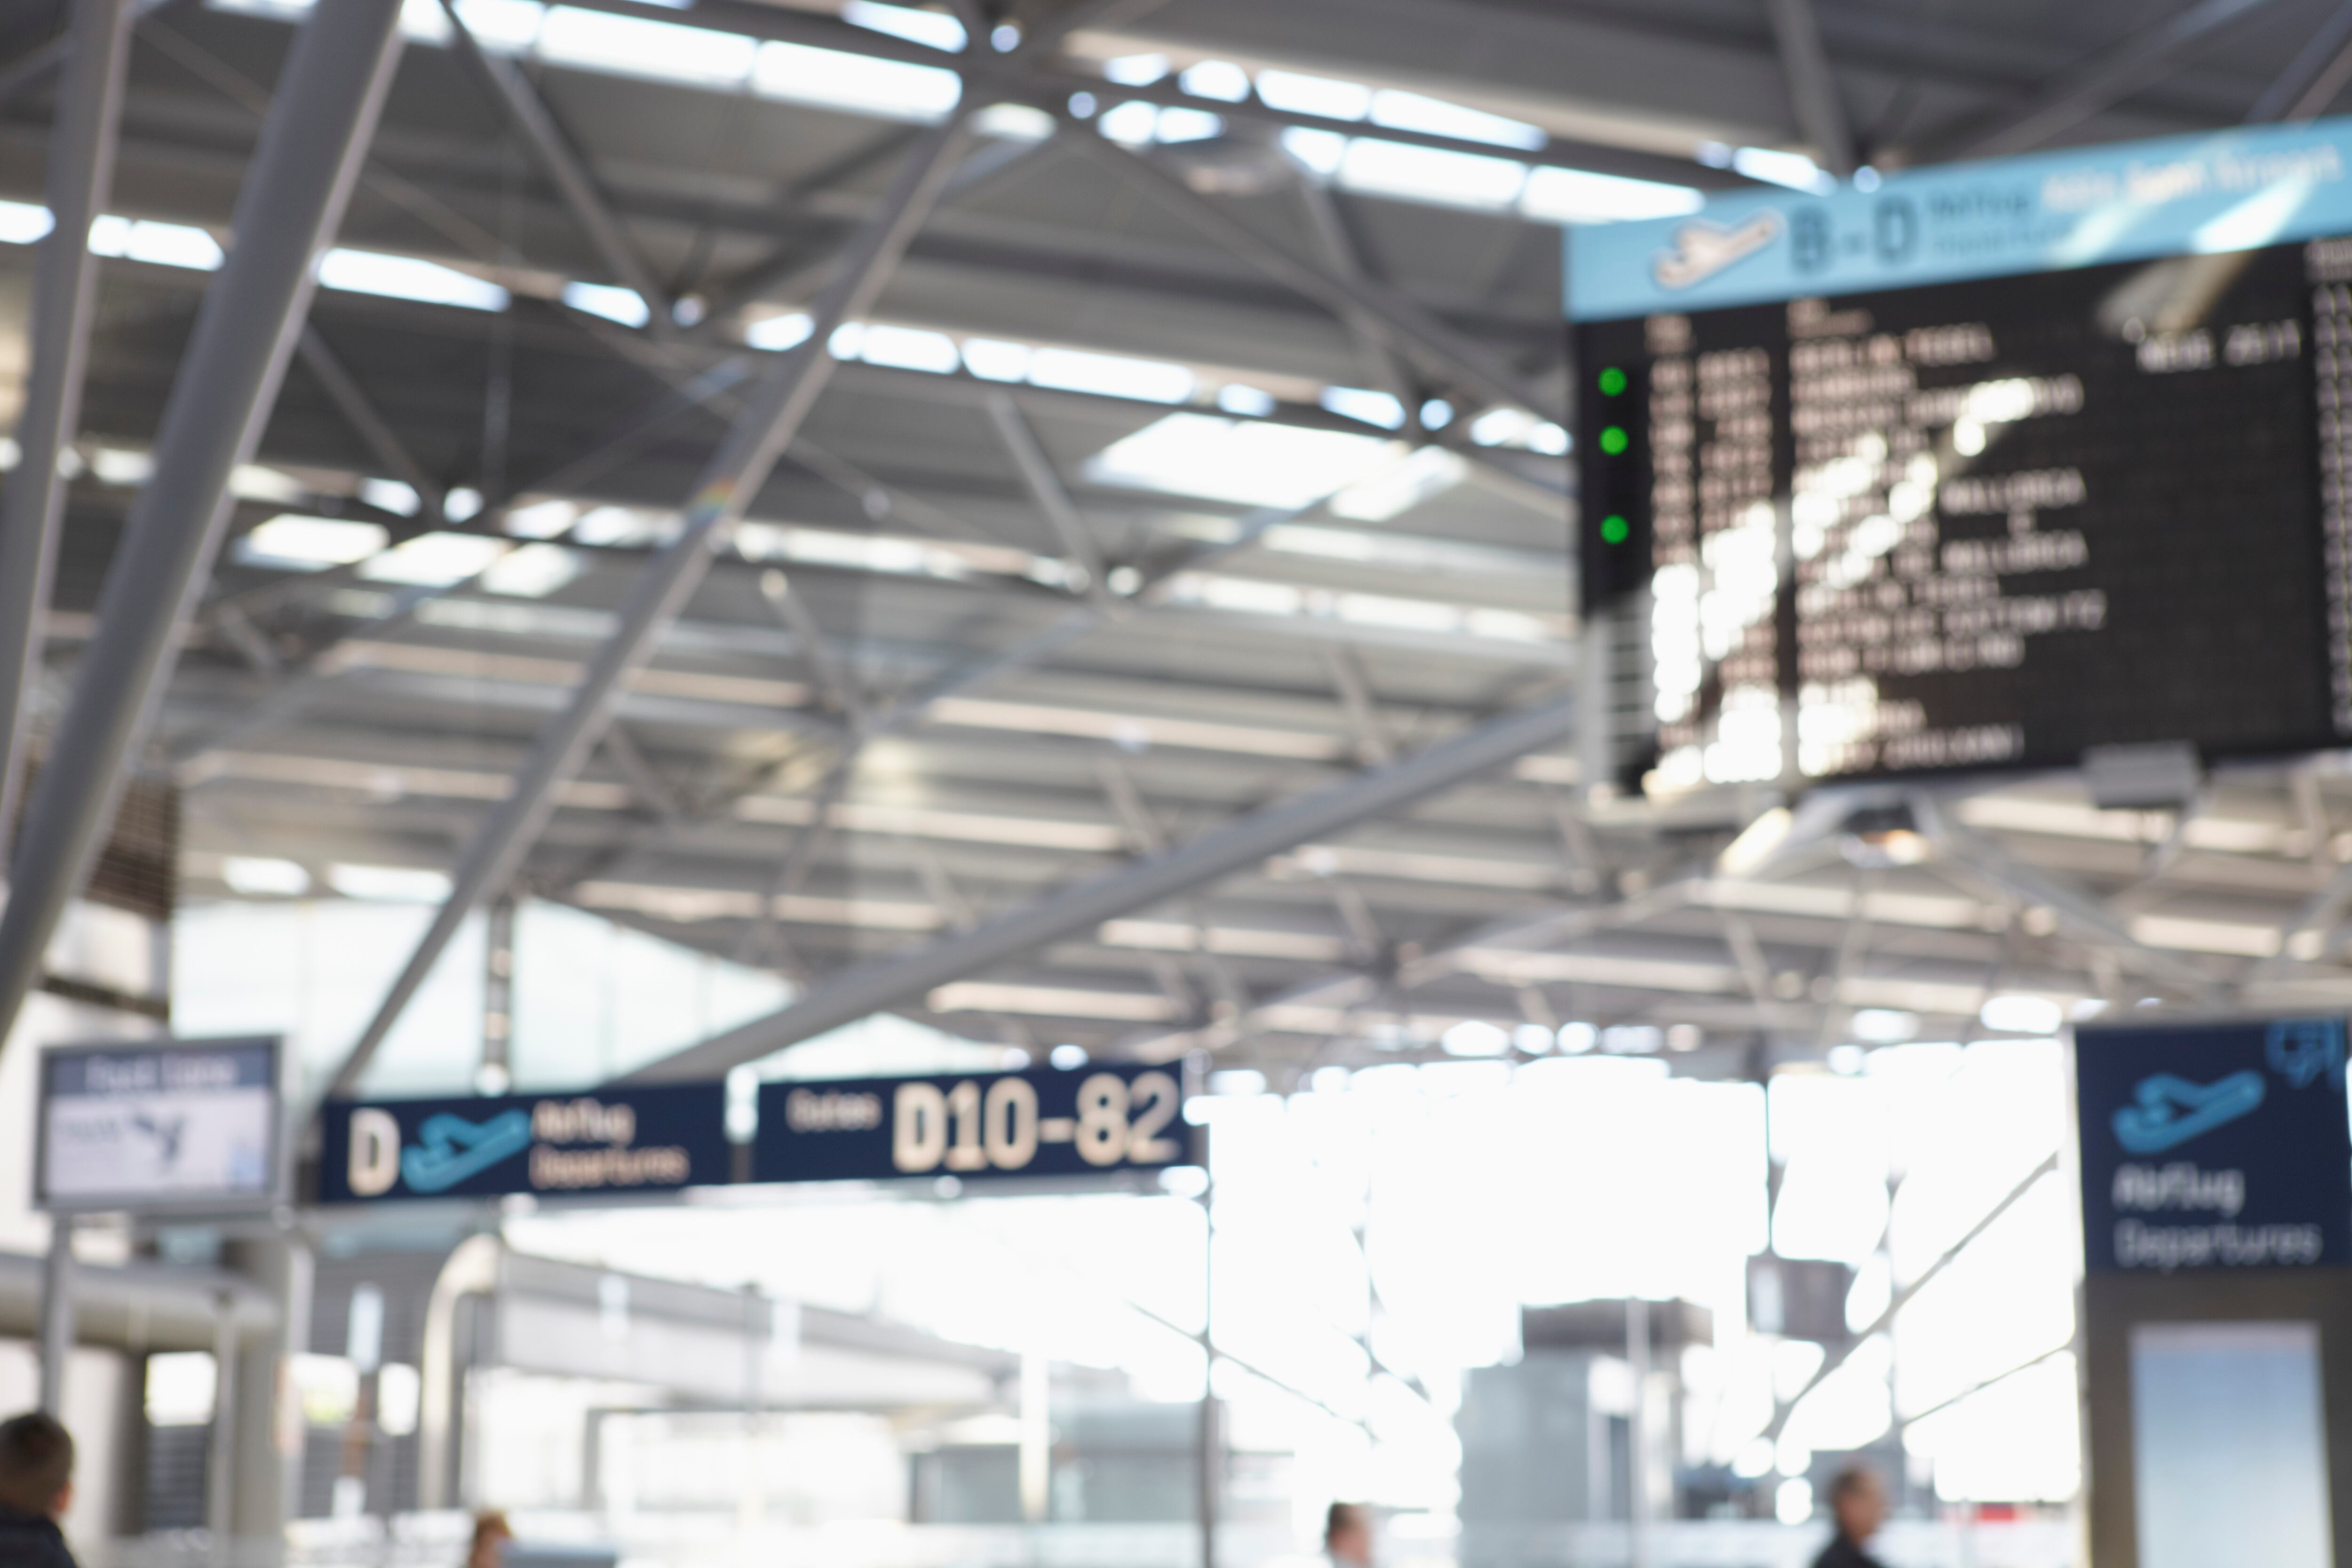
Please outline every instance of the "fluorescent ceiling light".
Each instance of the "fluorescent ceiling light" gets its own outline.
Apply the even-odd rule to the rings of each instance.
[[[1857,1040],[1874,1045],[1891,1045],[1911,1040],[1917,1034],[1921,1019],[1910,1011],[1882,1008],[1864,1008],[1853,1013],[1848,1027]]]
[[[1591,223],[1682,216],[1703,209],[1703,193],[1691,187],[1557,167],[1542,167],[1532,170],[1519,204],[1522,215],[1542,222]]]
[[[562,291],[562,301],[572,308],[635,328],[646,326],[651,314],[647,302],[632,289],[593,284],[575,280],[567,282]]]
[[[247,463],[239,465],[232,470],[229,488],[232,494],[241,500],[289,506],[300,500],[309,492],[307,487],[293,477],[262,465]]]
[[[998,103],[982,110],[972,119],[975,132],[979,136],[1007,140],[1043,142],[1055,133],[1058,126],[1052,116],[1030,105],[1013,103]]]
[[[1248,73],[1237,65],[1223,60],[1202,60],[1186,68],[1179,77],[1179,84],[1186,93],[1229,102],[1242,102],[1250,96],[1252,86]]]
[[[542,598],[579,577],[584,564],[579,552],[543,542],[521,546],[491,563],[482,574],[478,586],[487,592],[522,598]]]
[[[91,254],[200,270],[217,270],[225,256],[216,241],[204,229],[189,226],[125,218],[104,214],[92,222],[89,244]]]
[[[571,537],[583,544],[601,546],[632,546],[650,543],[674,537],[684,526],[678,513],[607,505],[590,510],[572,526]]]
[[[221,868],[222,879],[233,891],[248,896],[299,897],[310,891],[312,881],[307,870],[296,861],[272,858],[230,856],[224,858]]]
[[[1350,139],[1337,132],[1293,127],[1282,131],[1281,142],[1285,150],[1303,166],[1319,177],[1329,179],[1336,175],[1347,153]]]
[[[762,95],[884,118],[921,122],[935,121],[951,111],[961,100],[961,78],[950,69],[881,59],[780,41],[760,44],[751,76],[753,89]]]
[[[1300,507],[1351,485],[1393,458],[1400,449],[1396,442],[1373,437],[1234,420],[1203,414],[1173,414],[1113,444],[1087,461],[1085,473],[1092,481],[1257,506]]]
[[[449,586],[475,576],[513,547],[506,541],[481,535],[434,531],[408,541],[366,563],[359,574],[367,580],[442,587]]]
[[[388,542],[389,532],[380,524],[284,513],[262,523],[237,540],[236,558],[240,563],[289,570],[313,571],[361,561],[383,550]]]
[[[1216,401],[1219,407],[1226,412],[1248,417],[1262,418],[1271,415],[1276,406],[1276,399],[1258,387],[1234,382],[1219,389]]]
[[[1509,1054],[1512,1043],[1510,1036],[1494,1024],[1477,1020],[1466,1020],[1447,1028],[1440,1037],[1440,1046],[1447,1054],[1461,1057],[1492,1058]]]
[[[968,39],[964,26],[953,17],[940,13],[878,3],[874,0],[845,0],[839,13],[843,20],[867,29],[892,35],[945,51],[960,52],[967,48]]]
[[[446,874],[433,870],[363,864],[336,863],[328,868],[327,881],[335,890],[352,899],[399,902],[440,902],[447,898],[452,884]]]
[[[952,374],[960,367],[961,360],[955,341],[941,332],[869,322],[857,347],[857,356],[871,364],[937,374]]]
[[[1373,92],[1369,87],[1349,81],[1280,70],[1261,70],[1256,79],[1257,96],[1272,109],[1339,120],[1362,120],[1370,112]]]
[[[483,506],[484,499],[479,490],[470,487],[461,486],[447,491],[444,496],[443,513],[452,522],[463,522],[478,514]]]
[[[1343,416],[1392,430],[1402,427],[1405,418],[1405,411],[1401,402],[1391,394],[1365,389],[1341,386],[1328,386],[1323,391],[1318,401],[1325,409]]]
[[[414,487],[404,482],[378,478],[364,478],[359,483],[359,498],[369,505],[403,516],[414,517],[422,510],[422,499]]]
[[[803,312],[791,312],[769,317],[750,324],[744,331],[744,340],[748,346],[769,352],[785,352],[806,341],[813,330],[813,319]]]
[[[581,510],[575,502],[562,500],[547,500],[510,510],[504,519],[504,531],[511,536],[530,539],[551,539],[565,533],[577,519]]]
[[[1378,470],[1334,497],[1328,508],[1334,515],[1360,521],[1386,522],[1454,488],[1466,476],[1467,466],[1460,457],[1439,447],[1421,447],[1401,462]]]
[[[1145,53],[1117,58],[1102,62],[1102,74],[1107,80],[1120,85],[1137,87],[1159,81],[1168,74],[1171,65],[1169,56],[1159,53]]]
[[[1835,190],[1837,181],[1803,154],[1753,147],[1733,148],[1728,161],[1732,169],[1747,177],[1816,195],[1826,195]]]
[[[33,244],[45,237],[54,226],[54,220],[48,210],[43,205],[0,200],[0,242],[17,244]]]
[[[1131,146],[1150,142],[1156,132],[1160,111],[1157,105],[1139,100],[1129,100],[1105,112],[1097,120],[1097,127],[1103,137]]]
[[[1155,132],[1157,139],[1164,144],[1208,140],[1222,135],[1225,128],[1224,121],[1219,115],[1203,110],[1180,107],[1167,107],[1160,111]]]
[[[486,51],[515,55],[528,49],[537,37],[548,8],[537,0],[458,0],[457,10],[470,33]],[[404,0],[404,23],[409,11],[416,8],[416,0]],[[426,0],[436,14],[440,6]],[[445,16],[442,40],[447,39]]]
[[[154,465],[152,454],[142,451],[100,447],[92,452],[89,470],[104,484],[130,487],[142,485],[152,477]]]
[[[1994,996],[1984,1002],[1979,1017],[1986,1027],[2005,1032],[2032,1035],[2053,1035],[2063,1021],[2063,1010],[2056,1002],[2040,995],[2013,994]]]
[[[964,340],[961,350],[964,365],[974,376],[990,381],[1012,383],[1026,380],[1033,351],[1028,344],[976,338]]]
[[[1339,178],[1348,188],[1437,205],[1488,209],[1508,206],[1520,196],[1528,169],[1516,161],[1360,137],[1349,143],[1339,167]]]
[[[1507,444],[1526,435],[1538,421],[1524,410],[1507,406],[1489,409],[1472,422],[1469,434],[1475,444],[1490,447]]]
[[[1171,404],[1188,401],[1196,386],[1193,373],[1183,365],[1116,355],[1048,347],[1034,350],[1027,380],[1039,386],[1110,396]]]
[[[319,263],[318,281],[330,289],[484,310],[504,310],[510,300],[507,289],[455,269],[418,258],[336,247],[326,252]]]
[[[535,53],[551,63],[711,88],[738,88],[751,73],[758,42],[744,35],[558,5],[549,10],[539,31]]]
[[[1391,89],[1375,92],[1370,116],[1374,124],[1531,151],[1543,147],[1549,138],[1539,127],[1416,93]]]

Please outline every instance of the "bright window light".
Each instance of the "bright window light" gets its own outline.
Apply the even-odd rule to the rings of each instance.
[[[1158,106],[1140,100],[1129,100],[1102,113],[1097,122],[1102,136],[1127,145],[1140,145],[1150,142],[1156,133],[1160,112]]]
[[[232,469],[229,488],[232,494],[241,500],[268,503],[290,505],[301,500],[308,493],[306,485],[291,476],[259,464],[242,464]]]
[[[516,55],[529,48],[539,34],[548,9],[540,0],[459,0],[457,8],[467,27],[485,50]]]
[[[247,896],[299,897],[310,891],[312,881],[307,870],[296,861],[272,858],[231,856],[224,858],[221,869],[222,880],[235,892]]]
[[[336,247],[321,257],[318,275],[320,285],[331,289],[483,310],[504,310],[510,300],[507,289],[446,267],[416,258]]]
[[[962,82],[956,72],[944,68],[881,59],[780,41],[760,44],[751,77],[754,90],[762,95],[887,119],[923,122],[936,121],[952,110],[960,100]]]
[[[644,327],[649,320],[651,312],[646,300],[632,289],[593,284],[575,280],[565,284],[561,296],[563,302],[574,309],[607,319],[633,328]]]
[[[540,58],[552,63],[712,88],[738,88],[750,74],[758,42],[742,35],[557,5],[547,12],[535,48]]]
[[[331,887],[349,899],[400,902],[438,902],[448,897],[451,879],[444,873],[433,870],[363,864],[338,863],[330,866],[326,878]]]
[[[0,203],[0,242],[15,244],[33,244],[45,237],[54,226],[53,218],[47,207],[37,205],[6,201]]]
[[[839,13],[843,20],[868,29],[892,35],[945,51],[961,52],[966,48],[968,40],[964,26],[952,16],[931,11],[877,3],[873,0],[845,0]]]
[[[1980,1011],[1980,1020],[1986,1027],[2011,1033],[2032,1035],[2053,1035],[2063,1023],[2063,1012],[2058,1004],[2045,997],[2028,994],[2004,994],[1987,999]]]
[[[1161,109],[1158,118],[1156,132],[1159,141],[1167,144],[1206,140],[1223,135],[1225,122],[1220,116],[1208,111],[1177,107]]]
[[[1106,448],[1088,461],[1086,472],[1094,481],[1258,506],[1300,507],[1348,487],[1392,459],[1399,448],[1391,439],[1230,419],[1202,414],[1173,414]]]
[[[89,247],[93,254],[201,270],[215,270],[225,258],[219,246],[205,230],[189,226],[123,218],[113,215],[102,215],[93,222]]]
[[[1240,383],[1231,383],[1221,388],[1217,395],[1217,405],[1225,412],[1254,418],[1261,418],[1270,416],[1276,408],[1276,400],[1269,394],[1259,388]]]
[[[1281,142],[1286,151],[1303,166],[1320,177],[1328,180],[1337,174],[1345,158],[1350,140],[1337,132],[1293,127],[1281,132]]]
[[[1592,223],[1681,216],[1701,210],[1705,199],[1696,188],[1549,166],[1532,170],[1520,202],[1522,215],[1540,222]]]
[[[976,377],[995,382],[1019,382],[1026,379],[1033,353],[1029,345],[1014,342],[975,338],[966,340],[961,347],[965,367]]]
[[[365,563],[359,574],[367,580],[439,587],[450,586],[472,577],[512,548],[506,541],[488,536],[434,531],[408,541]]]
[[[988,107],[973,118],[974,130],[979,136],[1005,140],[1040,142],[1051,137],[1057,129],[1054,117],[1028,104],[1000,103]]]
[[[485,592],[522,598],[542,598],[563,587],[582,574],[583,561],[580,552],[550,543],[534,543],[520,547],[490,564],[481,574],[478,585]]]
[[[407,40],[434,47],[447,47],[453,40],[453,33],[446,15],[436,0],[404,0],[397,26],[402,36]]]
[[[1814,194],[1828,194],[1836,188],[1836,180],[1802,154],[1759,148],[1743,147],[1732,151],[1731,168],[1747,177]]]
[[[1454,488],[1466,477],[1466,465],[1460,457],[1441,447],[1430,447],[1419,449],[1404,460],[1377,471],[1335,496],[1328,509],[1336,516],[1369,522],[1386,522]]]
[[[813,320],[804,312],[793,312],[769,317],[751,324],[745,329],[744,341],[750,347],[770,352],[783,352],[797,346],[807,339],[813,330]]]
[[[1530,430],[1537,421],[1524,410],[1505,406],[1488,410],[1472,422],[1469,433],[1474,443],[1485,447],[1499,446],[1517,440]]]
[[[1112,58],[1103,63],[1102,73],[1106,79],[1116,84],[1133,87],[1147,85],[1160,79],[1168,74],[1171,61],[1165,54],[1146,53]]]
[[[1526,166],[1514,161],[1360,137],[1350,142],[1339,165],[1339,177],[1348,188],[1432,204],[1493,209],[1509,205],[1518,198],[1528,174]]]
[[[866,331],[866,323],[852,321],[841,324],[830,335],[827,342],[828,352],[835,360],[845,361],[856,359],[859,355]]]
[[[1252,88],[1248,73],[1234,63],[1218,60],[1204,60],[1189,67],[1180,74],[1179,84],[1186,93],[1229,102],[1242,102],[1249,97]]]
[[[284,513],[265,521],[237,540],[236,557],[240,563],[288,570],[314,571],[363,560],[386,547],[389,531],[375,523]]]
[[[1539,127],[1416,93],[1392,89],[1375,92],[1369,116],[1375,124],[1527,150],[1542,148],[1549,137]]]
[[[954,374],[961,363],[956,342],[945,334],[919,329],[877,324],[867,324],[857,354],[871,364],[937,374]]]
[[[678,513],[659,512],[619,506],[600,506],[590,510],[572,526],[572,537],[583,544],[606,546],[632,546],[651,542],[675,533],[681,525]]]
[[[1363,120],[1371,110],[1373,90],[1360,84],[1317,76],[1272,69],[1261,71],[1256,78],[1257,96],[1272,109],[1339,120]]]
[[[1446,1053],[1459,1057],[1496,1057],[1507,1054],[1511,1047],[1511,1037],[1500,1027],[1480,1020],[1465,1020],[1448,1028],[1440,1037],[1440,1045]]]
[[[1184,402],[1192,396],[1196,382],[1192,372],[1184,365],[1060,348],[1039,348],[1033,353],[1028,377],[1032,384],[1056,389],[1170,404]]]
[[[1340,416],[1390,429],[1399,429],[1404,423],[1405,412],[1400,401],[1389,393],[1351,387],[1331,386],[1324,389],[1319,400],[1324,408]]]
[[[403,516],[413,517],[422,509],[422,499],[412,486],[400,481],[376,478],[367,478],[361,480],[359,488],[360,499],[371,506]]]
[[[506,513],[504,531],[511,536],[529,539],[552,539],[568,531],[579,517],[581,509],[576,503],[562,500],[548,500],[515,509]]]
[[[89,468],[103,484],[129,487],[142,485],[152,477],[154,465],[152,454],[142,451],[100,447],[92,451]]]
[[[1570,439],[1564,426],[1545,420],[1533,425],[1519,442],[1528,449],[1548,456],[1564,456],[1570,448]]]

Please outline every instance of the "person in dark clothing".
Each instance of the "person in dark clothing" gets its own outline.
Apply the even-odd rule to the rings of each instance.
[[[76,1568],[58,1522],[71,1501],[74,1443],[67,1429],[51,1416],[36,1411],[0,1423],[0,1568]]]
[[[1864,1548],[1887,1517],[1889,1507],[1885,1487],[1874,1470],[1855,1464],[1842,1470],[1832,1482],[1828,1498],[1837,1533],[1814,1562],[1813,1568],[1884,1568]]]
[[[1370,1568],[1373,1539],[1370,1516],[1362,1505],[1347,1502],[1333,1502],[1328,1511],[1325,1542],[1327,1558],[1332,1568]]]

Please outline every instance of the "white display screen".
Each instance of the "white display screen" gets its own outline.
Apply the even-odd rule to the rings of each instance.
[[[62,1048],[44,1055],[37,1190],[44,1205],[65,1209],[164,1206],[266,1200],[276,1192],[278,1115],[277,1041],[241,1039],[205,1043]]]
[[[2130,1335],[2138,1568],[2333,1568],[2319,1338],[2315,1323],[2257,1321],[2135,1325]]]

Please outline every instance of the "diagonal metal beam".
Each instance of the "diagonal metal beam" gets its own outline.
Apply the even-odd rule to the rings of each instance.
[[[415,490],[421,501],[427,527],[436,525],[446,517],[446,490],[425,472],[314,326],[306,326],[297,345],[303,363],[347,423],[391,474]]]
[[[1115,29],[1139,21],[1162,6],[1167,0],[1073,0],[1055,12],[1032,24],[1016,52],[1019,57],[1032,58],[1051,53],[1074,32],[1091,29]]]
[[[2188,50],[2270,4],[2273,0],[2199,0],[2160,25],[2142,29],[1992,118],[1914,148],[1914,161],[1922,163],[2002,156],[2032,150],[2171,73]]]
[[[1521,406],[1556,420],[1565,416],[1551,398],[1497,357],[1396,290],[1364,278],[1346,279],[1294,255],[1152,163],[1097,133],[1068,135],[1068,143],[1272,278],[1326,308],[1364,335],[1426,367],[1432,374],[1488,401]]]
[[[89,873],[170,677],[182,627],[203,589],[230,511],[229,475],[258,445],[310,304],[317,258],[339,227],[400,56],[399,0],[322,0],[296,36],[236,206],[237,245],[207,289],[154,442],[154,474],[134,501],[98,604],[98,634],[83,655],[72,699],[26,813],[15,884],[0,924],[0,1040],[5,1039],[68,904]]]
[[[1087,574],[1087,591],[1098,599],[1105,595],[1106,566],[1100,542],[1071,498],[1061,477],[1014,399],[1001,390],[990,393],[985,406],[1036,506],[1045,516],[1067,555]]]
[[[2352,78],[2352,0],[2337,6],[2248,111],[2247,124],[2308,121],[2324,112]]]
[[[835,363],[826,344],[836,326],[872,306],[929,210],[969,136],[968,121],[959,116],[928,134],[909,156],[887,195],[840,260],[835,278],[812,308],[815,329],[803,345],[775,361],[696,484],[678,538],[646,565],[623,602],[614,636],[596,654],[565,710],[544,725],[517,774],[511,794],[479,826],[453,873],[452,891],[377,1011],[333,1076],[330,1094],[349,1093],[464,920],[483,899],[502,888],[553,810],[561,787],[572,779],[601,734],[622,686],[646,661],[701,581],[717,552],[728,545],[741,515],[819,396]]]
[[[1840,178],[1851,177],[1858,165],[1856,149],[1841,93],[1824,47],[1811,0],[1766,0],[1796,121],[1812,146],[1819,166]]]
[[[131,27],[128,0],[76,0],[69,31],[70,57],[60,89],[45,184],[54,226],[40,244],[29,321],[31,369],[15,433],[22,456],[0,499],[0,875],[10,860],[10,833],[26,769],[31,700],[43,667],[47,624],[67,489],[61,453],[77,435],[98,275],[87,246],[90,225],[107,205],[111,185]]]
[[[1216,880],[1307,840],[1387,814],[1483,774],[1570,732],[1575,703],[1563,697],[1490,721],[1405,761],[1249,814],[1164,853],[1113,869],[941,941],[856,969],[819,984],[796,1004],[661,1059],[627,1075],[627,1081],[654,1082],[711,1079],[793,1044],[928,993],[930,989]]]
[[[565,206],[614,280],[639,295],[649,314],[648,327],[659,335],[672,329],[672,304],[593,180],[580,152],[517,65],[483,48],[459,13],[456,0],[441,0],[459,52],[489,89],[523,136]]]
[[[1304,163],[1294,158],[1297,194],[1315,237],[1336,277],[1355,281],[1367,276],[1355,237],[1349,231],[1333,192],[1312,174]],[[1358,333],[1358,342],[1375,384],[1395,397],[1416,429],[1420,425],[1412,367],[1380,341]]]

